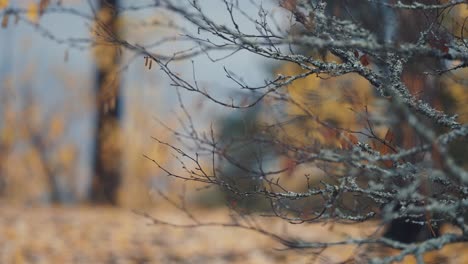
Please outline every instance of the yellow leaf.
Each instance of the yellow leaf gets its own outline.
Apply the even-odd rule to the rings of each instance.
[[[39,9],[37,4],[35,3],[29,3],[27,10],[27,14],[26,15],[29,20],[34,23],[37,23],[39,18]]]
[[[6,8],[9,4],[9,0],[0,0],[0,9]]]

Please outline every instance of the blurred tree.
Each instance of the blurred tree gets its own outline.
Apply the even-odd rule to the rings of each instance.
[[[383,1],[379,4],[370,2],[350,0],[351,1],[329,1],[327,10],[332,15],[340,18],[358,22],[377,36],[377,41],[384,43],[415,43],[424,39],[432,46],[444,52],[448,52],[448,44],[455,37],[463,34],[462,25],[467,16],[460,13],[463,8],[456,7],[452,9],[423,9],[410,11],[402,9],[391,8],[384,3],[392,5],[392,1]],[[402,74],[402,81],[409,88],[409,92],[414,96],[425,101],[439,109],[448,110],[453,103],[446,91],[440,88],[446,80],[445,76],[430,73],[436,69],[445,68],[444,61],[430,57],[420,56],[413,56],[404,67]],[[420,225],[412,222],[407,218],[404,217],[392,220],[384,236],[404,243],[423,241],[438,234],[437,226],[433,227]],[[388,124],[392,146],[401,146],[407,149],[419,146],[424,142],[408,121],[396,122],[390,120]],[[415,164],[423,162],[424,155],[411,155],[405,159]],[[388,72],[388,68],[378,61],[387,59],[383,57],[375,60],[374,62],[382,72]],[[420,2],[427,5],[438,5],[441,1],[436,0],[427,0]],[[443,128],[425,121],[425,124],[443,133]],[[426,186],[426,193],[436,191],[434,186]],[[427,215],[419,221],[430,220],[431,216]],[[397,117],[393,120],[404,120],[404,117]],[[458,152],[455,157],[465,156]],[[408,184],[401,181],[399,184]]]
[[[76,145],[70,142],[67,133],[70,126],[65,120],[70,119],[73,113],[68,109],[64,109],[60,112],[54,111],[47,113],[40,107],[44,106],[38,102],[38,95],[31,90],[29,86],[25,88],[22,94],[15,90],[7,81],[0,91],[1,98],[0,113],[0,193],[10,201],[25,203],[49,202],[54,203],[68,203],[74,201],[73,184],[74,178],[77,174],[76,158],[77,150]]]
[[[239,193],[253,193],[263,187],[263,182],[262,167],[273,158],[274,150],[268,143],[246,144],[253,137],[258,137],[262,131],[260,115],[261,107],[259,104],[258,106],[248,110],[234,113],[227,117],[223,118],[220,124],[220,130],[217,140],[223,150],[226,154],[219,163],[220,178],[237,191],[233,192],[224,188],[225,198],[230,205],[236,208],[252,210],[265,210],[268,206],[268,200],[261,196],[254,195],[250,196],[244,195],[239,195]]]
[[[100,0],[95,23],[95,35],[97,43],[95,50],[95,55],[97,68],[96,79],[96,100],[97,108],[94,157],[94,175],[91,190],[91,202],[100,203],[117,204],[118,189],[121,181],[122,174],[121,161],[120,123],[122,107],[122,99],[120,89],[119,61],[120,49],[118,45],[112,44],[119,35],[118,18],[118,0]]]
[[[186,169],[186,176],[163,169],[169,176],[217,185],[243,198],[259,195],[269,199],[274,215],[292,223],[327,221],[362,222],[377,216],[390,226],[383,238],[352,239],[335,243],[309,243],[294,239],[278,239],[287,246],[301,248],[323,248],[336,245],[381,244],[402,251],[399,255],[376,259],[375,263],[390,263],[403,260],[407,255],[414,255],[421,264],[425,252],[439,249],[452,241],[466,241],[466,186],[468,175],[459,162],[465,158],[455,158],[450,146],[466,137],[468,130],[465,123],[444,109],[444,95],[439,88],[448,74],[467,67],[465,26],[458,27],[461,33],[453,33],[444,23],[452,10],[467,8],[464,1],[355,1],[317,1],[281,0],[279,5],[288,11],[292,26],[283,30],[269,11],[258,5],[258,17],[253,18],[246,13],[238,1],[223,1],[232,26],[215,20],[197,1],[189,1],[189,7],[169,1],[163,1],[166,8],[186,19],[198,29],[197,34],[207,33],[208,37],[186,33],[195,44],[197,51],[179,52],[168,58],[147,52],[146,47],[134,46],[129,47],[154,59],[171,80],[173,85],[197,93],[222,106],[232,108],[246,108],[254,106],[261,100],[275,102],[267,110],[271,117],[276,107],[282,115],[267,118],[269,130],[247,130],[248,139],[238,134],[239,122],[235,120],[222,128],[219,142],[189,132],[183,136],[194,141],[201,153],[210,153],[212,172],[204,170],[200,165],[198,151],[194,154],[172,147],[178,156],[192,161],[196,169]],[[201,87],[194,72],[191,80],[182,77],[169,67],[170,62],[223,48],[234,51],[225,58],[241,50],[287,64],[276,75],[259,86],[246,84],[243,76],[226,75],[243,90],[251,90],[252,96],[247,100],[222,101]],[[321,169],[326,179],[311,181],[311,173],[303,173],[307,181],[302,191],[294,191],[284,185],[283,177],[298,166]],[[284,166],[277,170],[277,164],[262,164],[255,153],[265,145],[275,148],[286,157]],[[450,222],[459,228],[459,233],[438,235],[437,226],[444,222]],[[242,27],[236,18],[237,12],[247,17],[257,31],[251,32]],[[311,205],[305,202],[300,210],[290,204],[316,197],[318,206],[310,210]],[[253,181],[243,184],[240,179],[261,179],[261,183]],[[466,18],[461,17],[455,24],[466,25]],[[214,170],[221,162],[226,170]],[[454,94],[466,92],[449,89]],[[247,229],[259,229],[246,224]],[[240,188],[239,182],[247,188]]]
[[[412,127],[403,116],[392,116],[381,110],[388,109],[377,106],[383,101],[374,102],[376,95],[364,78],[355,75],[336,77],[324,76],[309,76],[296,81],[288,87],[288,91],[295,102],[287,108],[291,116],[307,116],[316,118],[297,118],[287,126],[282,127],[279,137],[297,146],[304,146],[313,142],[317,146],[342,147],[342,131],[362,131],[373,128],[379,137],[389,139],[390,146],[402,146],[407,149],[414,148],[423,142]],[[351,0],[349,1],[327,1],[326,13],[331,16],[355,22],[375,35],[379,44],[417,42],[422,35],[438,48],[444,49],[449,37],[458,33],[464,16],[457,12],[435,10],[416,10],[412,12],[402,9],[391,8],[385,4]],[[402,81],[408,86],[411,94],[447,111],[453,103],[446,91],[439,89],[442,82],[447,82],[442,75],[427,74],[435,69],[444,67],[443,61],[434,58],[422,56],[414,56],[403,68]],[[392,220],[384,236],[406,243],[425,240],[438,234],[438,229],[414,223],[407,218],[404,217]],[[316,58],[322,57],[324,61],[341,61],[338,57],[319,49],[315,50],[299,47],[305,52]],[[287,63],[276,72],[286,76],[307,72],[291,63]],[[388,72],[382,57],[377,57],[372,62],[379,71]],[[286,9],[299,10],[300,2],[287,0],[282,3]],[[355,49],[355,56],[360,58],[361,63],[366,66],[370,63],[368,55]],[[391,148],[387,148],[377,141],[371,143],[384,154],[395,152]],[[449,91],[458,92],[458,100],[465,101],[460,89],[461,85],[452,85]],[[415,164],[422,162],[423,155],[412,155],[405,158]],[[298,35],[309,34],[299,25],[291,32]],[[450,33],[444,32],[442,28],[446,21],[452,21],[447,29]],[[371,120],[379,116],[384,122],[380,124]],[[439,1],[424,1],[425,4],[437,4]],[[463,107],[458,107],[457,113],[464,112]],[[463,153],[456,153],[455,157],[463,157]],[[432,186],[427,188],[427,192],[434,191]],[[436,125],[432,125],[434,130],[441,129]],[[346,111],[337,111],[337,109],[349,109]],[[398,184],[403,185],[408,183],[400,182]],[[424,217],[417,220],[424,221]]]

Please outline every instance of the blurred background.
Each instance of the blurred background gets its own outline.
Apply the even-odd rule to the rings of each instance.
[[[2,0],[0,4],[1,19],[0,40],[0,263],[205,263],[209,261],[234,263],[252,259],[271,261],[264,252],[271,241],[249,232],[240,233],[244,237],[252,237],[251,241],[240,246],[236,242],[240,234],[234,230],[178,230],[149,226],[145,218],[131,211],[137,209],[156,213],[176,222],[183,221],[184,214],[170,206],[157,194],[156,190],[178,197],[184,188],[182,184],[169,177],[143,155],[156,159],[161,165],[171,168],[171,155],[150,137],[156,137],[167,142],[174,142],[174,135],[165,126],[175,130],[180,128],[185,117],[180,106],[181,99],[189,111],[198,111],[192,118],[198,129],[214,123],[231,113],[220,107],[213,113],[214,105],[206,104],[200,95],[184,93],[178,94],[156,64],[149,70],[143,57],[125,51],[120,54],[115,46],[92,43],[98,33],[92,17],[97,16],[120,36],[133,42],[148,45],[162,39],[176,37],[181,33],[167,26],[174,18],[163,12],[149,8],[120,12],[117,18],[111,10],[135,5],[143,7],[150,5],[155,1],[96,1],[66,0],[62,1]],[[241,53],[227,61],[213,65],[208,57],[196,58],[199,85],[211,86],[217,95],[233,96],[226,89],[223,65],[243,76],[248,81],[261,84],[270,70],[264,59],[245,53]],[[189,46],[174,42],[156,47],[157,53],[170,55]],[[226,211],[219,207],[205,211],[201,205],[201,214],[212,219],[225,220]],[[192,62],[174,62],[175,70],[183,75],[192,74]],[[225,21],[225,16],[219,12],[225,6],[221,3],[207,5],[209,12]],[[209,196],[191,199],[207,204],[223,205],[225,199],[215,201]],[[233,238],[220,240],[219,235]],[[279,258],[286,254],[272,253]]]
[[[184,230],[146,225],[149,221],[131,210],[153,212],[175,222],[184,222],[184,215],[171,206],[157,192],[163,192],[178,200],[182,195],[204,220],[229,220],[225,203],[235,199],[238,206],[262,211],[266,201],[230,197],[218,190],[199,191],[199,185],[174,180],[144,155],[155,160],[162,166],[177,171],[180,167],[168,148],[155,142],[154,137],[169,143],[181,142],[172,130],[185,130],[189,120],[197,131],[208,132],[213,125],[221,142],[229,138],[260,133],[260,123],[300,116],[300,111],[292,106],[276,106],[268,101],[250,110],[231,110],[207,101],[203,96],[174,88],[155,63],[150,67],[146,58],[100,40],[108,33],[149,48],[154,52],[169,56],[178,51],[190,48],[192,44],[177,41],[182,34],[170,24],[177,21],[190,30],[197,30],[160,9],[149,8],[155,1],[138,0],[103,1],[68,0],[58,1],[0,0],[0,162],[0,263],[207,263],[237,263],[308,262],[312,257],[295,252],[273,251],[276,244],[259,235],[222,229]],[[375,97],[368,83],[352,75],[329,81],[311,77],[296,82],[287,89],[292,97],[313,104],[313,112],[329,122],[351,129],[361,130],[365,121],[359,113],[384,111],[386,104]],[[197,83],[222,101],[241,100],[250,94],[239,92],[235,84],[227,80],[224,68],[252,86],[260,85],[277,74],[294,74],[301,70],[292,65],[277,63],[247,52],[240,52],[227,59],[213,62],[213,58],[221,58],[229,53],[217,51],[210,54],[172,63],[172,70],[188,78],[196,71]],[[303,190],[306,185],[303,175],[307,173],[316,181],[323,179],[324,169],[294,166],[294,162],[268,146],[240,147],[233,145],[234,154],[244,166],[254,167],[255,156],[261,151],[266,165],[291,166],[284,174],[287,186],[292,190]],[[468,122],[468,96],[466,86],[456,81],[467,75],[466,70],[457,72],[458,76],[441,80],[446,86],[443,90],[433,89],[431,100],[448,111],[459,114],[461,122]],[[311,140],[325,146],[338,146],[340,142],[329,138],[316,123],[299,120],[274,133],[296,145],[304,145]],[[309,238],[328,235],[330,239],[376,231],[371,227],[296,226],[289,229],[290,234],[303,234],[302,228],[307,228]],[[275,1],[262,2],[280,28],[287,29],[293,24],[292,33],[301,31],[294,27],[294,18]],[[210,16],[221,24],[228,19],[223,1],[210,1],[202,6]],[[433,80],[408,73],[405,80],[417,93]],[[331,252],[323,255],[329,262],[353,254],[353,248],[341,249],[339,254]],[[241,1],[245,10],[253,16],[258,13],[257,2]],[[222,169],[227,177],[237,177],[241,172],[226,164]],[[397,25],[386,30],[382,40],[395,38]],[[383,120],[376,131],[383,137],[387,131],[389,120]],[[264,222],[274,230],[285,230],[279,220]],[[466,17],[466,9],[453,9],[449,15],[458,18]],[[240,19],[240,27],[256,30],[250,21]],[[111,31],[103,33],[93,17],[95,17]],[[412,131],[406,131],[406,143],[408,147],[415,143],[410,140]],[[366,11],[356,6],[355,15],[365,16]],[[255,180],[238,183],[248,189]],[[274,108],[276,112],[264,111],[264,104]],[[351,111],[335,111],[340,107]]]
[[[20,204],[70,204],[93,200],[93,176],[97,167],[101,166],[95,153],[105,148],[98,139],[102,122],[107,125],[107,117],[118,119],[124,152],[118,178],[122,181],[116,194],[94,199],[124,206],[139,206],[148,202],[143,189],[156,185],[166,186],[165,177],[158,177],[161,171],[141,155],[146,154],[154,158],[159,157],[164,164],[166,153],[158,148],[150,136],[169,137],[170,131],[161,126],[160,121],[175,129],[179,126],[180,109],[176,89],[169,87],[168,79],[155,64],[150,71],[145,64],[145,59],[125,52],[119,59],[118,70],[112,68],[114,50],[103,45],[91,45],[93,21],[76,15],[72,15],[62,10],[69,8],[90,16],[99,10],[98,1],[93,1],[93,9],[87,1],[71,1],[61,1],[61,9],[53,10],[57,5],[51,0],[51,11],[40,15],[40,1],[10,1],[8,7],[24,9],[24,16],[9,16],[0,32],[1,58],[2,167],[2,193],[10,202],[14,201]],[[249,81],[262,82],[268,71],[268,66],[259,58],[245,53],[221,64],[213,65],[207,57],[197,58],[197,75],[201,85],[215,87],[215,93],[227,95],[223,65],[237,72]],[[144,45],[166,38],[174,38],[180,33],[159,25],[170,21],[166,13],[142,8],[139,12],[123,12],[119,18],[119,34],[135,42]],[[182,98],[189,107],[198,107],[200,112],[192,118],[202,127],[221,116],[206,116],[205,104],[199,95],[182,93]],[[182,43],[158,46],[158,53],[170,55],[174,52],[185,48]],[[182,74],[191,74],[192,65],[190,61],[175,63],[176,71]],[[208,5],[214,15],[222,5]],[[131,5],[134,1],[119,1],[122,8]],[[137,6],[146,6],[153,1],[139,1]],[[106,71],[112,71],[111,81],[105,80]],[[105,85],[104,94],[98,92],[99,85]],[[239,63],[247,60],[251,63]]]

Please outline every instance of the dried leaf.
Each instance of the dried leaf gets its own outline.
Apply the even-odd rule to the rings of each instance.
[[[283,167],[288,170],[286,170],[286,176],[289,177],[292,175],[297,165],[296,161],[290,158],[286,157],[283,161]]]
[[[378,149],[379,152],[383,155],[385,155],[391,152],[391,149],[386,145],[381,143],[379,148]]]
[[[390,153],[393,152],[391,145],[393,143],[394,139],[394,133],[389,129],[388,129],[385,135],[384,142],[385,140],[385,145],[384,143],[380,143],[380,147],[378,149],[381,155],[385,155]],[[394,167],[393,166],[393,162],[390,160],[386,160],[382,163],[388,168]]]
[[[50,4],[50,0],[41,0],[39,4],[39,15],[41,16],[44,12],[45,10],[48,6]]]
[[[8,13],[4,15],[2,21],[1,26],[3,27],[1,28],[6,28],[8,25],[9,15]]]
[[[370,64],[370,62],[367,55],[365,54],[361,56],[360,59],[359,59],[362,65],[366,66]]]
[[[352,148],[352,145],[347,141],[345,140],[347,139],[341,138],[339,140],[341,147],[341,149],[346,150],[348,150]]]
[[[371,145],[372,149],[377,149],[377,145],[376,141],[371,141]]]
[[[340,138],[340,142],[342,149],[348,150],[353,148],[353,144],[354,145],[358,143],[358,141],[357,137],[352,134],[347,132],[343,132]]]
[[[383,163],[385,166],[385,167],[390,168],[394,167],[393,166],[393,162],[390,160],[384,160]]]
[[[353,144],[357,144],[358,142],[358,141],[357,137],[352,134],[348,133],[347,132],[347,136],[351,143],[352,142]]]
[[[392,144],[394,140],[395,137],[393,132],[389,129],[388,129],[386,133],[384,140],[385,138],[385,140],[388,144]]]

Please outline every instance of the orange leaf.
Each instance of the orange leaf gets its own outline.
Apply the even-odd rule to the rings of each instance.
[[[340,138],[339,140],[341,147],[341,149],[346,150],[352,149],[351,148],[351,144],[348,143],[350,142],[347,142],[344,138]]]
[[[9,15],[8,13],[4,15],[2,21],[1,26],[3,27],[1,28],[6,28],[8,25]]]
[[[347,132],[347,136],[350,141],[354,144],[357,144],[358,142],[358,141],[357,137],[352,134],[348,133]]]
[[[41,0],[39,4],[39,15],[42,15],[49,4],[50,4],[50,0]]]
[[[393,162],[390,160],[384,160],[383,162],[384,166],[388,168],[392,168],[393,166]]]
[[[371,142],[371,146],[373,149],[377,149],[377,145],[375,141],[373,141]]]
[[[361,59],[359,59],[362,65],[366,66],[370,64],[368,57],[366,54],[363,55],[359,58]]]
[[[297,165],[296,161],[292,159],[286,157],[283,161],[283,166],[287,169],[286,174],[287,177],[290,177],[294,171],[294,170]]]
[[[390,153],[393,152],[391,145],[393,143],[394,139],[394,133],[389,129],[388,129],[385,135],[384,141],[386,142],[384,143],[380,143],[380,147],[378,149],[381,155],[385,155]],[[383,163],[387,168],[391,168],[393,166],[393,162],[390,160],[387,160],[383,161]]]
[[[357,137],[347,132],[343,132],[342,136],[341,134],[340,142],[342,149],[346,149],[344,150],[351,149],[356,143],[357,145],[358,141]]]
[[[388,129],[385,136],[384,140],[389,144],[393,143],[394,139],[394,136],[395,138],[393,131],[392,133],[390,129]]]

